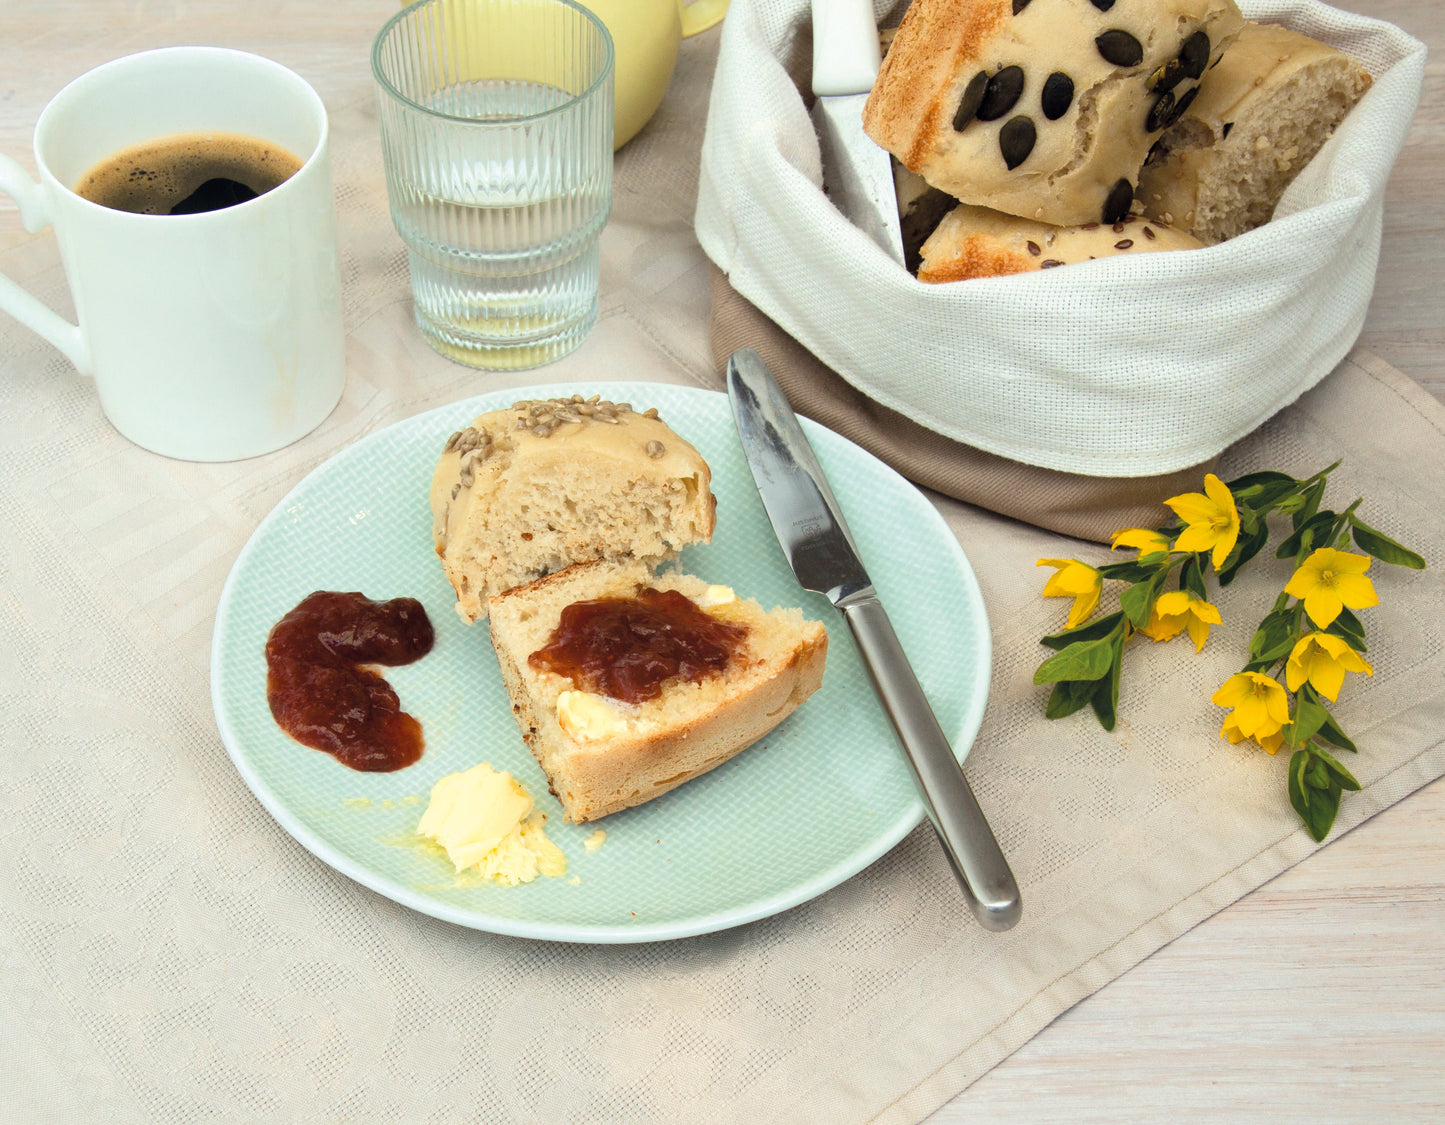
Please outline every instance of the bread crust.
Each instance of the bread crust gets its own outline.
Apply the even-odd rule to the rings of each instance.
[[[1132,215],[1115,224],[1092,223],[1074,227],[1057,227],[978,207],[960,205],[947,214],[923,245],[918,280],[939,283],[1021,273],[1104,257],[1166,250],[1199,248],[1203,245],[1197,238],[1159,222]]]

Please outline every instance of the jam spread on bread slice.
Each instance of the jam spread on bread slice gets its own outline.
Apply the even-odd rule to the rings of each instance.
[[[578,688],[631,704],[657,699],[666,684],[677,679],[694,682],[722,673],[747,636],[747,626],[730,624],[704,611],[679,591],[661,591],[648,586],[631,597],[609,597],[578,602],[566,607],[546,645],[527,657],[532,669],[552,672],[572,680]]]

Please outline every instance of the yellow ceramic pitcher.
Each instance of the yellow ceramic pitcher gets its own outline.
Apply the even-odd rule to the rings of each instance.
[[[697,0],[684,4],[684,0],[579,0],[602,19],[615,41],[615,99],[614,148],[619,148],[639,132],[659,107],[668,87],[676,62],[681,40],[716,25],[725,15],[729,0]]]
[[[626,143],[648,122],[661,103],[673,73],[682,39],[714,26],[727,13],[727,0],[576,0],[596,14],[608,28],[614,43],[614,150]],[[522,4],[516,13],[515,33],[529,17],[537,21],[536,35],[513,34],[500,43],[473,22],[467,0],[444,0],[438,9],[435,34],[460,41],[451,48],[451,57],[461,76],[518,78],[547,81],[556,68],[545,33],[546,21],[543,8],[532,11]]]

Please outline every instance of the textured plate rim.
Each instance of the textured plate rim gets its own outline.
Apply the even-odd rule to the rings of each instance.
[[[658,390],[716,400],[731,418],[726,395],[721,391],[669,383],[603,381],[582,383],[540,384],[499,390],[465,398],[398,419],[343,446],[303,475],[259,522],[235,558],[220,593],[213,626],[210,667],[212,709],[224,747],[244,782],[269,815],[296,841],[328,866],[380,895],[423,914],[476,930],[525,939],[594,944],[633,944],[701,936],[766,918],[803,904],[845,882],[889,852],[923,819],[923,806],[915,795],[907,809],[869,843],[813,876],[769,897],[675,921],[626,925],[525,921],[457,907],[388,879],[335,849],[282,801],[250,763],[240,737],[231,726],[223,692],[222,664],[228,622],[241,574],[274,522],[281,520],[292,503],[318,477],[335,470],[336,463],[359,455],[397,430],[456,415],[469,417],[523,398],[547,398],[584,389],[625,399],[644,398]],[[967,706],[949,740],[956,757],[963,763],[978,736],[991,684],[991,630],[977,577],[958,539],[925,496],[924,501],[960,581],[957,597],[971,603],[978,620],[972,690]],[[922,492],[888,464],[850,440],[805,417],[798,420],[823,461],[834,443],[915,492]]]

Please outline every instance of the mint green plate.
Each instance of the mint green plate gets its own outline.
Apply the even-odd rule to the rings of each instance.
[[[853,875],[894,846],[923,816],[909,773],[843,620],[825,599],[801,590],[787,566],[754,488],[724,394],[669,384],[592,384],[507,390],[432,410],[360,439],[314,470],[263,520],[236,560],[219,602],[212,648],[212,697],[221,737],[242,777],[280,826],[325,863],[392,900],[456,924],[527,938],[606,943],[650,941],[703,934],[768,916],[811,899]],[[584,825],[568,825],[512,719],[485,624],[463,625],[432,547],[428,492],[433,466],[448,435],[485,410],[576,391],[658,408],[664,420],[695,445],[711,465],[719,512],[714,541],[682,552],[683,569],[769,605],[796,605],[828,626],[830,644],[823,687],[774,732],[726,764],[645,805]],[[977,581],[953,534],[919,490],[848,440],[804,419],[803,424],[846,514],[866,564],[944,729],[961,760],[977,733],[988,690],[991,640]],[[359,773],[291,740],[276,727],[266,703],[264,645],[270,627],[306,595],[320,589],[361,592],[376,600],[408,595],[421,600],[437,631],[434,650],[414,665],[385,670],[405,709],[422,721],[427,748],[419,763],[394,773]],[[568,856],[568,874],[511,888],[459,884],[445,858],[419,844],[413,831],[436,779],[482,761],[512,772],[548,815],[547,832]],[[607,832],[603,846],[589,852],[582,843],[600,826]]]

